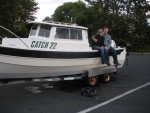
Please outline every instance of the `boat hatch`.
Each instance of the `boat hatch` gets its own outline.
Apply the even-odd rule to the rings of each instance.
[[[31,31],[30,32],[30,36],[36,36],[34,35],[41,37],[49,37],[50,36],[51,26],[49,25],[40,25],[34,24],[32,27]]]

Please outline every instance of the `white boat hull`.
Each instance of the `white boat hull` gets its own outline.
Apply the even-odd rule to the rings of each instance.
[[[102,64],[101,61],[102,60],[98,57],[92,58],[76,58],[72,59],[50,58],[40,58],[24,57],[16,56],[4,55],[0,55],[0,79],[4,79],[19,78],[26,78],[45,77],[50,77],[66,75],[70,74],[74,74],[83,73],[87,70],[93,68],[107,66],[106,64]],[[125,56],[126,52],[124,48],[124,51],[119,54],[118,57],[118,61],[122,64],[118,67],[122,67],[124,63],[125,59]],[[110,58],[110,62],[113,66],[113,59],[111,55]]]

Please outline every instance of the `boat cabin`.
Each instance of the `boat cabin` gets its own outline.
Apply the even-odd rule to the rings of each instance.
[[[66,51],[64,50],[71,51],[87,51],[92,49],[89,46],[88,38],[88,34],[87,29],[89,28],[78,26],[75,24],[71,24],[56,22],[49,22],[51,23],[45,22],[38,22],[32,21],[27,24],[27,28],[31,29],[30,30],[30,32],[28,38],[19,38],[22,40],[20,40],[16,38],[4,38],[3,43],[3,45],[14,47],[28,48],[32,49],[36,49],[61,51]]]

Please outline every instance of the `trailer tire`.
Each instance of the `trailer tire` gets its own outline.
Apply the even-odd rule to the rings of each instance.
[[[85,81],[86,85],[91,86],[91,87],[97,85],[98,81],[98,77],[97,76],[94,76],[90,77],[85,77]]]
[[[103,83],[109,83],[111,80],[111,74],[109,73],[105,74],[104,74],[99,78],[101,79]]]

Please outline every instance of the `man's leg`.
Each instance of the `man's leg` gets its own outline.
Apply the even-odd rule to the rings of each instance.
[[[109,67],[111,64],[109,62],[109,49],[104,48],[104,53],[106,61],[106,63]]]
[[[98,46],[93,46],[92,49],[94,50],[98,50],[99,51],[102,62],[102,64],[106,63],[106,60],[104,54],[104,49]]]
[[[105,47],[104,52],[106,61],[109,63],[109,49],[106,49]]]
[[[109,51],[110,49],[110,53],[111,53],[114,60],[114,64],[118,64],[117,52],[116,51],[113,47],[110,46]]]

